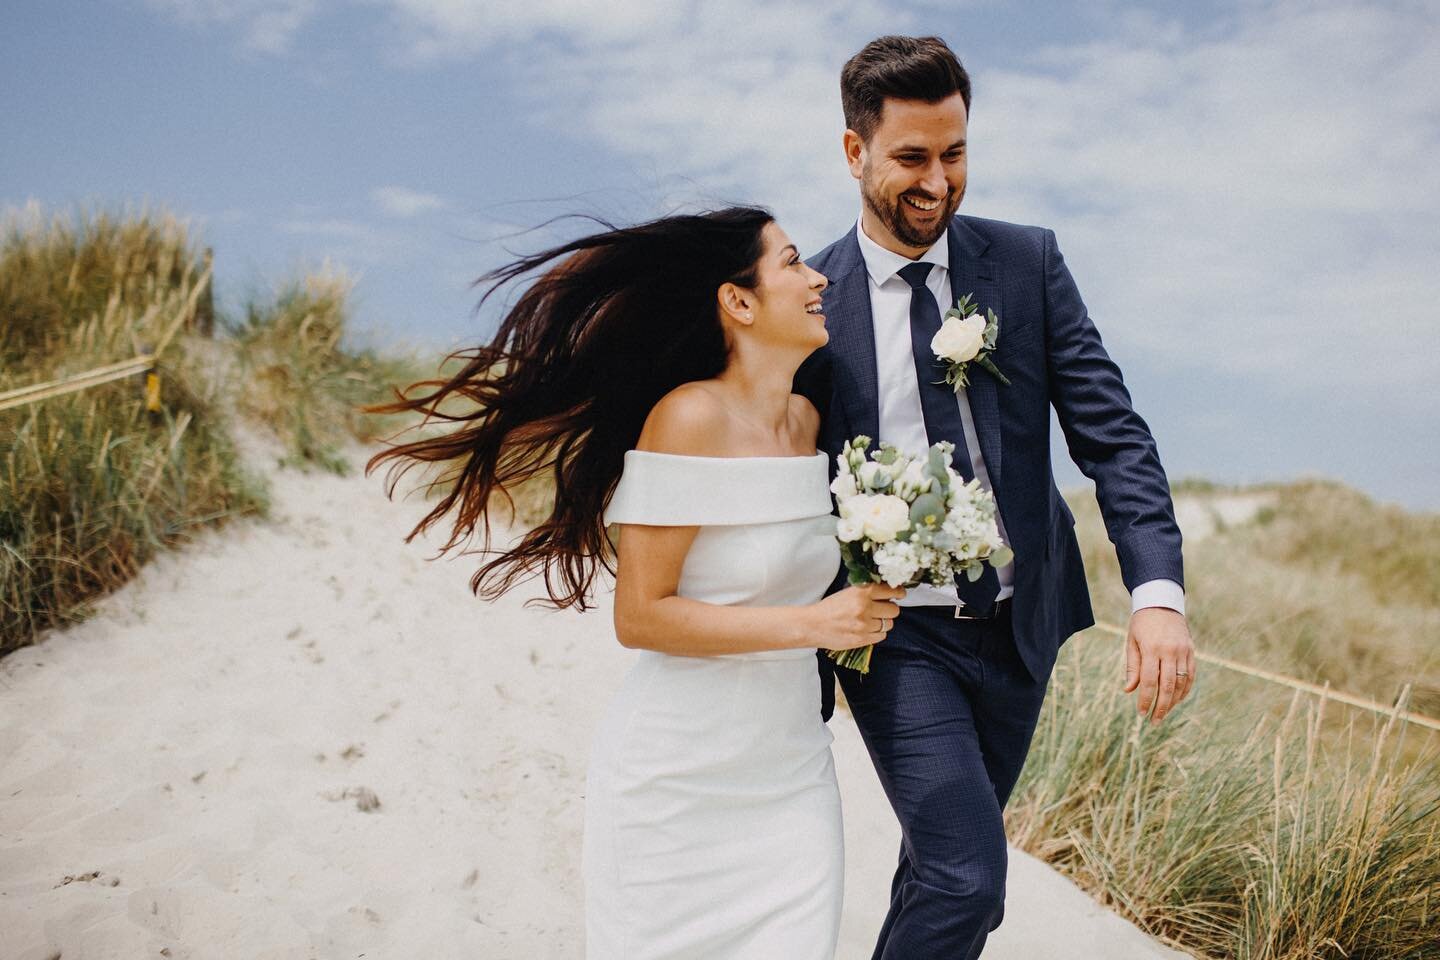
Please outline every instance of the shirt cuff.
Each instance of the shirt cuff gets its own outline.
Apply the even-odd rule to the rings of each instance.
[[[1166,579],[1156,579],[1139,584],[1131,594],[1132,606],[1132,613],[1146,607],[1162,607],[1174,610],[1184,616],[1185,610],[1183,588],[1174,581]]]

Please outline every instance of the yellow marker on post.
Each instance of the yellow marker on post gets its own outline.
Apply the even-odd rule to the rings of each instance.
[[[157,370],[151,369],[146,372],[145,387],[145,401],[147,411],[154,413],[161,412],[160,393],[160,382]]]

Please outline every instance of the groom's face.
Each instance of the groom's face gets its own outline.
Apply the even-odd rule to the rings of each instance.
[[[966,157],[967,113],[962,96],[958,93],[936,103],[886,98],[879,123],[867,142],[851,129],[846,131],[844,144],[850,171],[860,182],[865,232],[885,247],[908,256],[918,256],[940,239],[964,196],[967,170]]]

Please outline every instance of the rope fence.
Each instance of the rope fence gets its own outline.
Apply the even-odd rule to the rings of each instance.
[[[195,315],[200,295],[209,285],[213,269],[207,266],[155,348],[132,358],[53,380],[0,392],[0,411],[76,392],[141,373],[146,373],[145,393],[147,410],[159,410],[159,380],[156,368],[158,358],[184,323]],[[158,309],[159,305],[152,305],[140,321],[144,325]]]
[[[1336,701],[1356,708],[1368,710],[1389,717],[1394,716],[1416,725],[1440,731],[1440,720],[1410,711],[1396,709],[1396,705],[1388,706],[1380,702],[1360,697],[1285,675],[1255,667],[1210,653],[1196,651],[1197,660],[1252,677]],[[1091,628],[1125,639],[1128,635],[1128,631],[1118,626],[1104,622],[1098,622]]]

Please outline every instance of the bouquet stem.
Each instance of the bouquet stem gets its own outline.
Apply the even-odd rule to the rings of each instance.
[[[868,673],[873,645],[868,645],[861,648],[854,648],[841,651],[827,650],[826,654],[840,666],[857,671],[863,674]]]

